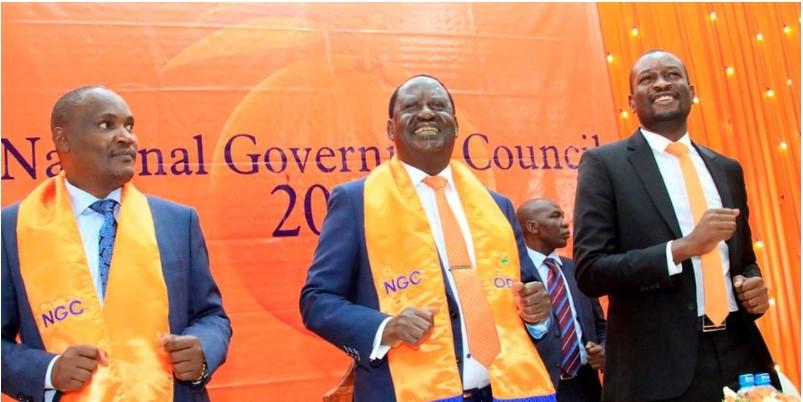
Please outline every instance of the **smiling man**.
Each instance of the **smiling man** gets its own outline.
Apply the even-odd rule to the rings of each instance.
[[[97,86],[74,89],[57,100],[51,116],[51,134],[64,172],[42,183],[19,204],[2,209],[2,392],[22,401],[58,400],[103,401],[137,400],[162,401],[208,401],[205,386],[211,375],[225,360],[232,329],[223,308],[221,296],[209,270],[207,252],[197,215],[193,209],[140,193],[132,184],[138,140],[133,131],[134,118],[125,101],[113,91]]]
[[[738,162],[691,141],[687,123],[695,88],[690,84],[687,69],[676,55],[656,49],[645,54],[634,64],[630,76],[630,104],[642,125],[630,138],[585,152],[579,168],[574,217],[575,230],[574,251],[579,289],[591,297],[609,295],[609,309],[603,401],[710,401],[722,399],[722,386],[738,387],[738,374],[769,371],[777,387],[778,383],[769,353],[754,321],[769,309],[768,294],[753,252],[743,171]]]
[[[328,212],[299,302],[305,326],[354,358],[354,401],[533,401],[554,401],[554,392],[548,375],[524,325],[542,323],[550,313],[550,302],[544,286],[535,280],[510,200],[485,188],[464,164],[450,159],[459,127],[453,101],[445,86],[432,76],[418,75],[407,80],[391,95],[387,132],[396,149],[396,156],[374,169],[368,177],[336,187],[329,200]]]

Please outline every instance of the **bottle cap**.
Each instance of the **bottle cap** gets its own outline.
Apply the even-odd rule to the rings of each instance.
[[[755,375],[755,384],[756,386],[760,386],[771,385],[770,375],[767,373],[759,373]]]
[[[755,386],[754,376],[755,375],[747,373],[749,374],[743,374],[739,376],[739,383],[740,389],[747,389],[751,388]]]

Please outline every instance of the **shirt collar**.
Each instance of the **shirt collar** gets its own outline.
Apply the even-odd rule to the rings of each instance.
[[[654,152],[662,153],[666,152],[666,148],[672,141],[665,137],[661,135],[647,130],[642,127],[641,131],[645,139]],[[690,138],[687,131],[677,142],[682,143],[688,147],[690,151],[695,150],[690,140]]]
[[[414,186],[418,186],[419,184],[423,184],[423,179],[430,176],[427,173],[417,168],[407,164],[403,162],[401,162],[408,174]],[[446,178],[448,185],[446,186],[454,188],[453,178],[450,165],[449,165],[436,175]]]
[[[67,180],[65,178],[65,183],[70,200],[73,212],[76,217],[84,213],[88,210],[91,212],[89,206],[100,199],[97,197],[73,185]],[[117,201],[119,204],[121,197],[121,188],[118,187],[102,199],[111,199]]]
[[[548,258],[552,259],[560,268],[562,263],[558,254],[556,250],[553,250],[549,255],[545,255],[540,252],[527,247],[529,257],[530,257],[534,264],[536,268],[540,267],[544,262]]]

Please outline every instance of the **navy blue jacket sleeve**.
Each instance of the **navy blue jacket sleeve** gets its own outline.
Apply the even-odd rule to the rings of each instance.
[[[356,206],[358,197],[362,197],[361,191],[346,191],[342,185],[334,188],[328,203],[328,211],[323,224],[317,247],[300,296],[300,308],[304,326],[347,353],[359,364],[367,368],[370,367],[370,355],[377,329],[383,320],[389,317],[378,310],[378,302],[375,297],[370,302],[364,301],[371,298],[362,294],[363,303],[356,303],[358,287],[364,291],[370,293],[369,285],[357,283],[360,276],[361,265],[368,272],[368,262],[362,260],[360,250],[363,240],[360,235],[363,219]]]
[[[201,342],[209,373],[214,372],[226,359],[229,343],[232,333],[230,321],[223,308],[221,294],[211,274],[207,249],[197,213],[194,209],[190,209],[189,229],[190,237],[190,254],[189,307],[188,325],[181,333],[196,336]]]
[[[24,289],[21,285],[21,281],[17,259],[16,222],[16,206],[2,210],[2,277],[0,281],[2,285],[2,355],[2,392],[18,399],[28,397],[36,401],[43,401],[45,377],[48,365],[56,355],[43,350],[34,348],[24,343],[18,343],[16,338],[20,335],[21,315],[24,310],[30,316]],[[29,340],[23,339],[23,341],[41,343],[41,339]]]

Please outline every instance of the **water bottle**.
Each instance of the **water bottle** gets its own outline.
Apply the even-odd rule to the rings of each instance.
[[[748,392],[755,387],[755,378],[753,374],[743,374],[739,376],[739,388],[737,392],[740,395],[744,396]]]
[[[769,374],[767,373],[759,373],[755,375],[754,380],[755,387],[766,387],[770,389],[775,390],[774,386],[771,383],[771,379]]]

